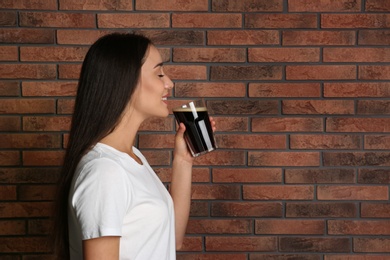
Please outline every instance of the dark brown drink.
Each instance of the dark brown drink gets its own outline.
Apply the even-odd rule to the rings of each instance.
[[[193,110],[190,108],[177,108],[173,110],[176,120],[180,123],[184,123],[186,130],[184,134],[187,144],[193,156],[195,157],[210,151],[216,149],[216,145],[214,137],[212,128],[206,107],[198,107]]]

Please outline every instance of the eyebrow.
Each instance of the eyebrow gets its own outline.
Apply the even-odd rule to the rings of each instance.
[[[163,66],[163,62],[160,62],[162,63],[157,63],[159,64],[155,65],[153,69],[158,67],[162,67]]]

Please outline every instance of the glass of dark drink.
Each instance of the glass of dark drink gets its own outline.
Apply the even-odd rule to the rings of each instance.
[[[179,107],[173,109],[173,113],[178,123],[183,123],[186,128],[184,135],[187,145],[193,157],[197,157],[198,156],[212,151],[217,148],[212,128],[209,117],[207,108],[204,101],[201,99],[199,100],[191,101]]]

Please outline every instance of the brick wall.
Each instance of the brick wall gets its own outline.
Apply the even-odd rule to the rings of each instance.
[[[390,259],[390,210],[389,195],[390,173],[390,0],[160,0],[0,0],[0,166],[0,259],[17,260],[53,259],[45,244],[52,202],[68,132],[80,66],[89,45],[101,35],[115,31],[139,31],[150,37],[161,51],[166,64],[166,72],[176,83],[170,107],[185,99],[204,97],[217,122],[219,150],[197,159],[194,169],[193,201],[184,248],[177,256],[182,260],[209,259],[237,259],[364,260]],[[169,183],[175,122],[172,115],[167,118],[150,120],[143,125],[137,142],[163,182]]]

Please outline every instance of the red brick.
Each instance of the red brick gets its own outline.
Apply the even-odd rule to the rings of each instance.
[[[18,47],[16,46],[0,46],[0,61],[17,61],[18,59]]]
[[[346,253],[351,251],[350,238],[332,238],[322,237],[318,238],[308,237],[283,237],[279,239],[279,245],[280,251],[285,252],[329,252],[333,253],[338,252],[344,252]]]
[[[63,28],[95,28],[95,15],[90,13],[79,13],[57,12],[20,12],[19,15],[20,22],[20,26],[25,27],[49,27],[54,28],[58,27]]]
[[[365,10],[367,11],[378,12],[390,12],[390,2],[382,0],[366,0],[365,6]]]
[[[100,28],[168,28],[170,25],[170,17],[168,13],[117,13],[113,14],[109,13],[97,14],[98,26]]]
[[[0,25],[3,26],[16,26],[17,22],[17,12],[11,11],[0,11],[0,15],[2,18],[0,22]]]
[[[57,102],[57,114],[62,114],[60,115],[67,114],[72,114],[74,109],[74,105],[75,99],[59,99]]]
[[[216,140],[219,148],[238,149],[286,149],[286,139],[285,135],[243,135],[235,134],[237,135],[229,134],[227,135],[216,135]]]
[[[390,49],[386,48],[323,48],[323,61],[326,62],[366,62],[364,63],[371,62],[390,62]]]
[[[235,253],[231,254],[222,254],[224,253],[218,254],[214,253],[210,254],[205,253],[197,254],[179,254],[181,253],[177,254],[177,260],[227,260],[225,259],[234,260],[246,260],[247,258],[246,254],[242,253],[242,254]]]
[[[389,106],[390,102],[386,100],[387,101],[381,100],[358,100],[357,103],[357,114],[360,115],[389,115],[390,113],[390,108]]]
[[[230,115],[239,114],[243,115],[244,114],[257,115],[261,114],[268,115],[274,115],[278,113],[278,102],[274,100],[227,100],[215,101],[207,101],[208,112],[212,115]]]
[[[195,166],[192,170],[192,181],[193,183],[198,182],[202,183],[210,182],[210,175],[209,171],[211,171],[207,168],[195,168]],[[159,178],[160,178],[162,182],[170,182],[171,178],[172,168],[154,168],[154,170]]]
[[[252,231],[252,221],[250,220],[231,219],[223,220],[199,219],[199,220],[194,219],[190,219],[187,226],[186,234],[250,234]]]
[[[151,39],[153,43],[157,45],[180,46],[190,45],[193,46],[199,45],[203,46],[205,39],[205,31],[187,30],[159,30],[144,30],[140,31],[140,33]]]
[[[23,81],[22,84],[22,95],[25,96],[75,96],[77,89],[77,81],[63,81],[41,82],[33,82]]]
[[[245,14],[245,28],[305,28],[317,28],[317,14]]]
[[[282,118],[271,117],[267,118],[252,118],[252,131],[255,132],[320,132],[323,128],[323,124],[321,118],[302,118],[294,117]]]
[[[282,174],[281,169],[273,168],[267,168],[269,169],[261,168],[215,168],[212,172],[212,181],[215,183],[282,183]]]
[[[318,65],[314,66],[304,65],[298,65],[294,66],[289,64],[286,68],[286,79],[289,80],[345,80],[349,79],[351,80],[355,80],[357,75],[356,66],[352,65]]]
[[[337,202],[325,202],[293,203],[287,202],[286,207],[286,217],[291,218],[298,218],[296,217],[303,218],[353,218],[357,216],[357,204],[348,202],[343,203]]]
[[[17,198],[17,191],[16,189],[17,187],[13,185],[4,185],[0,186],[0,200],[7,200],[5,201],[12,200],[16,200]],[[1,229],[1,221],[0,223],[0,231]]]
[[[390,235],[390,220],[369,220],[365,221],[359,220],[328,220],[327,222],[328,230],[328,234],[333,235]]]
[[[390,14],[321,14],[321,28],[360,28],[358,29],[365,28],[390,28]]]
[[[289,12],[356,12],[361,11],[361,0],[343,0],[339,1],[327,0],[322,0],[318,2],[314,2],[310,0],[289,0],[288,4],[288,8]]]
[[[185,66],[175,65],[165,65],[164,68],[164,72],[173,80],[203,80],[207,79],[207,70],[206,66],[198,65],[189,65]]]
[[[62,30],[60,29],[56,31],[57,44],[69,44],[86,45],[90,45],[94,43],[97,39],[109,33],[111,33],[114,31],[100,30],[67,30]]]
[[[346,260],[344,259],[353,260],[387,260],[388,256],[382,255],[366,255],[368,254],[360,255],[349,255],[344,254],[340,255],[325,255],[325,256],[324,260]]]
[[[359,169],[358,183],[375,184],[383,184],[387,183],[390,184],[390,171],[387,169],[383,169],[377,168],[379,169],[373,168],[362,168],[364,169]]]
[[[142,134],[140,135],[139,136],[139,148],[142,149],[153,149],[170,148],[174,148],[174,143],[175,139],[174,134],[152,134],[154,135],[146,134]]]
[[[283,41],[283,46],[290,46],[295,45],[299,46],[312,45],[316,46],[331,45],[337,45],[335,46],[344,45],[354,45],[356,36],[355,37],[355,32],[351,31],[324,31],[326,30],[317,31],[311,30],[313,31],[283,31],[282,35]]]
[[[209,209],[208,202],[204,201],[193,201],[191,202],[190,211],[190,217],[205,217],[209,216]]]
[[[149,151],[142,151],[143,154],[147,159],[150,165],[155,166],[160,165],[158,166],[163,166],[170,165],[171,160],[171,156],[169,151],[164,151],[166,150],[161,151],[159,150],[151,150]]]
[[[17,151],[0,151],[0,166],[13,166],[20,165],[20,153]]]
[[[5,81],[1,82],[0,80],[0,96],[4,96],[2,97],[9,96],[19,96],[20,91],[19,82],[15,81]]]
[[[249,83],[249,87],[248,92],[249,97],[271,97],[269,98],[276,97],[321,97],[321,88],[319,83]]]
[[[11,235],[25,235],[26,233],[26,229],[25,227],[26,225],[24,220],[0,220],[0,234],[1,232],[2,236]]]
[[[224,237],[220,236],[216,237],[206,237],[206,241],[205,245],[206,247],[206,251],[231,251],[240,252],[263,251],[273,251],[277,250],[277,242],[276,237],[260,237],[250,236],[228,237]]]
[[[386,118],[326,118],[326,128],[328,132],[390,132],[390,119]]]
[[[196,158],[194,162],[194,165],[228,165],[230,166],[235,165],[245,165],[245,152],[243,151],[230,151],[218,150],[217,148],[217,150],[207,154],[201,156]]]
[[[2,8],[9,9],[32,9],[51,10],[56,10],[57,8],[57,1],[55,0],[36,0],[32,1],[26,0],[21,0],[17,1],[3,1],[2,4]]]
[[[304,235],[302,234],[309,235],[323,235],[325,228],[325,222],[322,220],[255,220],[255,234],[268,235],[274,234],[277,235]]]
[[[353,100],[283,100],[282,103],[282,113],[285,114],[354,114],[355,105]]]
[[[359,30],[358,37],[358,44],[361,45],[390,45],[390,30],[379,30],[381,31],[375,30]]]
[[[46,237],[0,237],[0,251],[4,253],[12,253],[27,252],[25,253],[32,252],[49,252],[50,249],[48,245],[49,245],[48,241]]]
[[[390,145],[390,136],[388,135],[367,135],[365,136],[364,137],[364,148],[367,149],[372,149],[387,150]]]
[[[0,218],[22,218],[45,217],[49,217],[52,212],[52,203],[46,202],[0,202],[0,207],[3,211],[0,211]],[[1,252],[5,252],[3,251],[0,249]]]
[[[362,252],[383,253],[390,253],[390,238],[384,237],[382,238],[354,238],[353,241],[353,246],[354,252]]]
[[[67,131],[70,129],[71,117],[67,116],[48,117],[44,116],[40,117],[32,116],[34,117],[24,117],[23,120],[23,130],[26,131]]]
[[[54,30],[50,29],[42,29],[22,28],[0,28],[0,42],[5,43],[36,43],[49,44],[53,44],[55,40],[55,35]]]
[[[0,141],[0,148],[60,148],[61,144],[61,135],[51,134],[2,134]]]
[[[346,185],[340,186],[324,186],[326,185],[317,187],[317,198],[320,200],[340,200],[338,201],[345,200],[389,200],[389,187],[383,186],[344,186]]]
[[[275,202],[216,202],[211,203],[211,216],[215,216],[226,217],[228,216],[233,217],[282,217],[282,207],[281,203]]]
[[[43,113],[54,113],[55,111],[55,100],[51,99],[7,99],[2,101],[0,104],[0,113],[16,114],[20,114]]]
[[[203,241],[201,237],[191,237],[185,236],[184,239],[183,244],[181,250],[184,251],[194,252],[197,251],[202,251],[203,247]]]
[[[246,117],[235,117],[231,116],[225,117],[219,117],[213,116],[216,122],[217,130],[217,131],[232,132],[244,132],[248,131],[248,118]]]
[[[290,260],[294,259],[305,260],[322,260],[322,256],[313,254],[281,254],[277,253],[279,254],[250,254],[250,260]]]
[[[5,79],[55,79],[56,75],[56,66],[51,64],[2,64],[2,69],[0,72],[0,78]]]
[[[324,96],[327,97],[390,97],[390,83],[384,82],[363,82],[349,83],[324,83]]]
[[[139,129],[141,131],[173,131],[174,127],[173,126],[173,118],[151,118],[143,122]]]
[[[36,168],[38,167],[30,168],[26,167],[20,168],[14,168],[16,167],[10,168],[0,168],[0,183],[15,184],[36,183],[40,184],[47,183],[56,183],[58,179],[59,173],[58,168]]]
[[[174,87],[175,97],[244,97],[246,92],[245,84],[241,83],[236,83],[228,82],[224,83],[208,82],[195,82],[197,83],[189,82],[177,82]]]
[[[62,165],[65,152],[63,151],[23,151],[23,165],[26,166],[58,166]]]
[[[354,135],[290,135],[290,148],[293,149],[361,149],[361,140],[360,136]]]
[[[282,67],[277,65],[249,65],[245,66],[211,66],[210,71],[210,79],[213,80],[281,80],[283,72],[282,71]]]
[[[350,184],[355,183],[356,177],[355,171],[352,169],[326,169],[310,168],[305,169],[285,169],[285,183],[289,184],[291,183],[300,184],[304,184],[313,183],[311,184],[320,183],[348,183]]]
[[[65,80],[72,79],[79,79],[79,77],[81,69],[81,64],[60,64],[58,67],[58,71],[59,79],[67,79]]]
[[[200,185],[201,184],[197,184],[192,186],[192,199],[197,200],[238,200],[240,197],[240,189],[238,186],[226,185],[216,185],[218,184],[208,185],[204,184]]]
[[[249,62],[320,62],[320,50],[317,48],[248,48],[248,58]]]
[[[242,48],[174,48],[173,53],[173,61],[176,62],[246,62],[246,50]]]
[[[65,62],[69,62],[82,61],[83,60],[88,49],[85,47],[20,47],[21,57],[21,61],[50,61]]]
[[[113,1],[109,0],[105,0],[99,1],[89,0],[81,2],[77,0],[60,0],[60,6],[59,10],[110,10],[114,11],[125,10],[133,10],[132,1],[130,0]]]
[[[207,32],[207,45],[275,45],[279,44],[279,35],[278,31],[274,30],[241,30],[237,31],[229,30],[211,30]]]
[[[259,0],[255,1],[249,0],[234,1],[224,0],[212,0],[212,11],[223,12],[279,12],[283,11],[283,0]]]
[[[360,80],[390,80],[390,66],[370,65],[363,65],[359,66],[359,72],[358,70]]]
[[[0,131],[12,131],[12,132],[21,130],[21,122],[20,117],[12,116],[3,116],[1,117],[0,118]]]
[[[47,219],[32,219],[28,221],[28,230],[30,235],[42,235],[44,234],[49,235],[51,231],[52,221],[51,221]]]
[[[172,13],[172,27],[175,28],[241,28],[242,20],[242,14],[208,13]]]
[[[386,202],[387,203],[374,203],[364,202],[362,203],[361,204],[361,217],[364,218],[385,218],[389,219],[390,217],[390,203]]]
[[[18,193],[18,197],[20,200],[27,201],[32,201],[49,200],[53,200],[55,199],[56,187],[55,185],[23,185],[19,187]]]
[[[164,2],[157,0],[145,0],[141,1],[137,1],[136,4],[135,9],[137,10],[141,10],[164,11],[199,11],[207,11],[208,9],[208,1],[206,0],[173,0],[168,2]]]
[[[320,160],[319,153],[315,152],[252,152],[248,151],[248,165],[251,166],[319,166]]]
[[[243,185],[243,198],[246,200],[312,200],[314,197],[314,189],[312,186],[300,185],[289,185],[281,186],[277,185],[273,186],[257,185]]]
[[[349,152],[351,153],[345,152],[323,152],[323,164],[326,166],[390,166],[390,153],[386,152]]]

